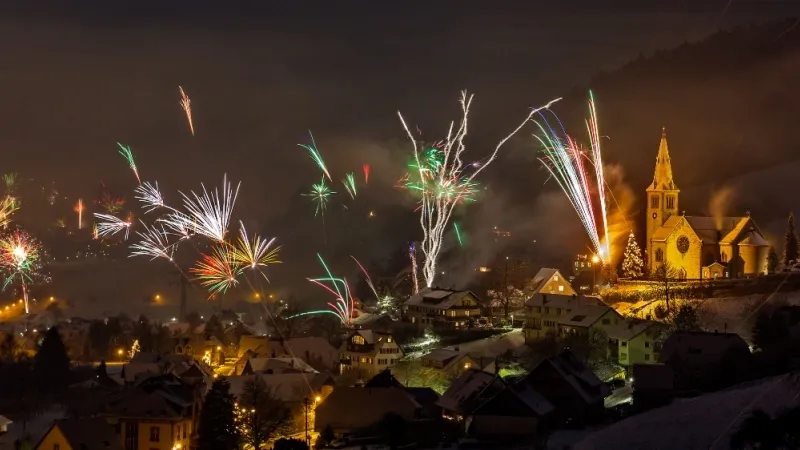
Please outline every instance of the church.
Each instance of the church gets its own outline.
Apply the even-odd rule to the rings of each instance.
[[[673,270],[677,278],[686,279],[732,278],[749,277],[767,273],[767,259],[771,246],[748,213],[742,217],[715,217],[687,216],[682,210],[679,214],[679,190],[674,181],[665,129],[662,134],[657,156],[653,182],[646,190],[647,207],[646,226],[646,260],[651,272],[665,264]]]

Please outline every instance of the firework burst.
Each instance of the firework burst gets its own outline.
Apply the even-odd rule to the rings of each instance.
[[[100,237],[112,236],[122,231],[126,232],[124,238],[127,240],[129,236],[130,229],[132,225],[132,221],[129,219],[122,219],[112,215],[99,213],[95,213],[94,216],[102,221],[96,224],[97,228],[97,236]]]
[[[264,239],[257,235],[253,235],[252,239],[248,237],[244,224],[240,222],[240,236],[232,250],[233,256],[235,262],[251,269],[255,269],[269,265],[281,263],[278,259],[279,252],[281,247],[272,247],[277,238],[272,238],[268,240]]]
[[[313,184],[310,193],[304,195],[311,198],[316,205],[315,216],[319,215],[323,215],[323,216],[331,195],[336,194],[336,192],[331,190],[329,186],[325,182],[324,176],[318,184]]]
[[[0,201],[0,227],[6,227],[10,223],[12,214],[19,209],[19,205],[18,201],[14,198],[10,196],[4,196]]]
[[[587,150],[566,133],[558,118],[553,114],[558,125],[554,127],[547,120],[545,116],[541,114],[542,120],[535,122],[539,129],[539,133],[535,135],[542,148],[542,155],[539,159],[565,194],[576,212],[587,233],[595,253],[604,263],[608,263],[610,259],[606,203],[606,185],[603,172],[602,157],[596,112],[593,95],[590,91],[589,102],[589,117],[586,121],[591,147]]]
[[[474,178],[495,160],[502,146],[512,137],[538,112],[548,108],[559,99],[554,100],[542,107],[532,109],[523,121],[508,135],[499,142],[488,158],[477,165],[464,163],[462,159],[466,147],[463,141],[467,135],[469,111],[473,97],[463,90],[460,101],[462,115],[457,128],[455,121],[451,123],[445,140],[434,146],[424,146],[420,144],[410,130],[402,115],[398,112],[401,123],[413,146],[413,162],[404,184],[407,189],[416,193],[420,198],[420,224],[423,231],[421,250],[425,257],[422,270],[427,287],[432,287],[435,281],[437,260],[442,249],[443,237],[455,206],[463,202],[472,200],[477,188]]]
[[[179,103],[186,115],[190,131],[193,137],[195,134],[193,124],[191,106],[191,101],[190,99],[181,86],[179,86],[179,90],[181,98]]]
[[[238,195],[240,184],[234,189],[227,179],[227,174],[223,178],[221,194],[219,189],[215,189],[212,194],[202,185],[202,196],[192,191],[190,196],[182,193],[184,206],[187,212],[186,214],[174,210],[161,220],[167,224],[168,228],[181,234],[186,231],[191,230],[195,233],[206,237],[220,243],[224,243],[233,209]]]
[[[345,278],[334,277],[320,254],[316,254],[328,276],[320,278],[308,278],[309,281],[321,287],[334,296],[334,300],[329,302],[330,311],[337,315],[344,326],[350,326],[352,321],[354,306],[350,288]],[[329,282],[330,286],[325,284]]]
[[[135,233],[140,237],[140,241],[130,246],[131,252],[131,257],[136,256],[144,256],[149,257],[153,260],[163,258],[173,262],[173,253],[176,245],[169,243],[169,234],[165,231],[164,227],[148,226],[143,222],[139,221],[143,230]]]
[[[324,174],[328,179],[330,181],[332,181],[330,174],[320,152],[318,150],[314,140],[313,134],[309,131],[311,141],[311,145],[305,144],[297,144],[301,147],[307,150],[311,158],[317,165]]]
[[[132,152],[131,147],[120,144],[122,143],[117,142],[119,148],[119,152],[126,160],[136,177],[138,182],[141,183],[141,181],[135,161]]]
[[[4,289],[18,281],[23,294],[23,300],[26,314],[30,312],[28,296],[28,284],[33,281],[34,277],[39,275],[41,247],[37,241],[27,233],[21,230],[17,230],[4,236],[0,240],[0,263],[5,273],[3,288]]]
[[[151,183],[149,182],[144,182],[135,189],[135,198],[141,202],[146,213],[149,213],[159,208],[165,207],[163,196],[159,189],[158,182]]]
[[[237,277],[243,272],[244,268],[243,264],[237,263],[233,253],[228,245],[220,244],[214,247],[213,251],[209,254],[202,254],[200,260],[189,270],[194,274],[203,286],[207,288],[212,296],[219,294],[223,294],[230,288],[235,287],[238,283]]]

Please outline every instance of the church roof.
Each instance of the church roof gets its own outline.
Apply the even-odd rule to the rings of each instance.
[[[654,174],[654,178],[652,183],[647,190],[670,190],[677,191],[678,189],[674,182],[666,135],[665,128],[662,128],[662,134],[658,152]]]
[[[675,228],[680,222],[684,217],[682,216],[673,215],[668,218],[661,227],[656,230],[653,236],[652,240],[657,241],[665,241],[672,233]]]
[[[750,246],[770,246],[769,242],[758,232],[754,230],[746,232],[744,239],[739,242],[739,245]]]
[[[655,232],[652,239],[656,241],[664,241],[670,236],[681,221],[685,219],[686,222],[704,243],[732,244],[741,238],[739,245],[765,246],[769,244],[755,225],[750,217],[718,217],[696,216],[671,216]],[[749,224],[751,228],[747,229]]]

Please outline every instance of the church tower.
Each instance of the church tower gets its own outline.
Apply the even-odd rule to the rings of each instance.
[[[655,233],[670,216],[678,214],[678,195],[680,191],[674,183],[669,152],[668,148],[665,128],[662,128],[662,134],[657,156],[653,182],[646,190],[647,194],[646,241],[647,260],[653,268],[652,239]]]

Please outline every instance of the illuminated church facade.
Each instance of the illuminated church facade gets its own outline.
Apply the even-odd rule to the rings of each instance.
[[[674,181],[667,141],[666,133],[663,129],[657,156],[653,181],[646,191],[647,210],[646,225],[646,256],[649,270],[653,272],[665,264],[672,269],[675,277],[684,279],[735,278],[754,276],[767,273],[767,259],[771,246],[748,213],[742,217],[712,217],[690,216],[679,210],[679,197],[680,191]]]

